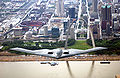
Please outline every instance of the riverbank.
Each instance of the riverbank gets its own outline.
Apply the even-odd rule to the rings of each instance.
[[[33,55],[29,56],[23,56],[25,55],[21,56],[0,56],[0,62],[11,62],[24,61],[119,61],[120,60],[120,56],[77,56],[60,59],[57,59],[45,57]]]
[[[114,55],[116,56],[101,55],[103,56],[91,55],[85,55],[87,54],[80,56],[75,56],[66,58],[58,59],[50,58],[41,56],[33,55],[26,56],[24,55],[18,55],[14,53],[10,53],[6,51],[2,52],[0,52],[0,62],[9,62],[24,61],[108,61],[106,60],[111,61],[119,61],[120,60],[120,56]]]

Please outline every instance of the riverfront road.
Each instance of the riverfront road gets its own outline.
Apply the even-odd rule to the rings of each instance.
[[[50,58],[41,56],[31,55],[32,56],[18,55],[18,56],[14,54],[13,55],[9,55],[8,57],[8,55],[4,56],[0,56],[0,61],[3,62],[9,62],[22,61],[115,61],[120,60],[120,56],[76,56],[67,58],[59,59]]]

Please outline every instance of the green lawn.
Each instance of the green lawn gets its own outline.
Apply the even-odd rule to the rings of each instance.
[[[86,40],[79,40],[77,41],[76,41],[74,45],[70,46],[68,46],[68,48],[79,49],[83,50],[92,48],[92,46],[88,45],[86,42]]]

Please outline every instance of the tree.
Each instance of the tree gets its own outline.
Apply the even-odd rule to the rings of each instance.
[[[111,40],[95,40],[95,45],[98,47],[107,47],[107,50],[97,51],[96,50],[95,54],[109,54],[110,55],[115,54],[119,55],[120,53],[120,46],[119,48],[120,44],[120,39],[115,39]],[[91,40],[87,40],[87,42],[89,45],[93,45],[92,44]]]
[[[9,50],[10,49],[9,46],[5,46],[0,50],[6,51],[4,50]]]

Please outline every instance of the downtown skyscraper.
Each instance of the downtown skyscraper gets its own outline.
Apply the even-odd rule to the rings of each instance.
[[[112,25],[111,26],[112,22],[111,24],[112,19],[111,8],[111,6],[110,5],[105,5],[101,7],[101,12],[102,24],[102,29],[105,30],[106,30],[107,26],[108,21],[111,27]]]
[[[93,12],[97,12],[98,8],[97,9],[98,5],[98,0],[93,0],[93,5],[92,3],[93,7]]]
[[[57,16],[64,16],[64,0],[58,0],[56,3],[56,12]]]

